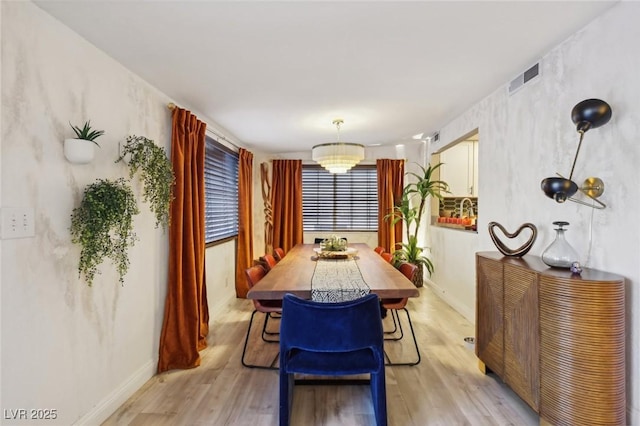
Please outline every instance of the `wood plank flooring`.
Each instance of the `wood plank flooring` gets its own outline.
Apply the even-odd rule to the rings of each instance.
[[[538,425],[538,416],[494,375],[482,375],[478,368],[476,357],[463,341],[464,337],[475,335],[473,326],[426,287],[420,289],[421,297],[410,299],[409,306],[423,361],[415,367],[397,366],[386,368],[388,414],[389,426],[456,425]],[[209,336],[209,347],[201,352],[202,364],[196,369],[163,373],[152,378],[102,425],[149,425],[194,426],[198,425],[267,426],[278,424],[278,372],[245,368],[240,361],[245,334],[253,307],[249,300],[233,300],[224,311],[210,313],[216,319]],[[369,386],[295,386],[291,425],[318,426],[366,426],[375,424]],[[270,363],[277,354],[278,344],[265,344],[258,335],[265,315],[257,314],[249,344],[248,361],[255,363]],[[385,348],[391,359],[416,357],[405,315],[401,310],[400,316],[405,325],[405,337],[402,341],[385,343]],[[385,322],[385,329],[392,329],[389,314]],[[277,320],[268,324],[277,328]]]

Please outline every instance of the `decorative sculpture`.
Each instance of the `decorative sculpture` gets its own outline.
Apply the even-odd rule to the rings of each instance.
[[[264,208],[265,222],[264,226],[265,230],[265,253],[273,253],[273,210],[271,200],[271,184],[269,178],[268,163],[264,162],[260,164],[261,180],[261,185]]]
[[[506,256],[517,257],[522,257],[531,249],[537,237],[537,227],[531,223],[525,223],[518,228],[514,233],[509,233],[499,222],[490,222],[488,225],[489,234],[493,242],[501,253]],[[502,231],[504,235],[510,239],[517,237],[523,229],[531,229],[531,234],[528,240],[521,246],[515,249],[510,249],[496,236],[494,228],[497,227]]]

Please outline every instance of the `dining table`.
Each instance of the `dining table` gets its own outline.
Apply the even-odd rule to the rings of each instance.
[[[373,293],[384,299],[419,297],[419,292],[412,282],[365,243],[350,243],[345,254],[327,258],[321,253],[318,244],[297,244],[255,285],[247,293],[248,299],[273,300],[280,300],[288,293],[307,299],[323,298],[330,302],[327,295],[337,292],[341,294],[348,293],[352,299],[355,293]]]

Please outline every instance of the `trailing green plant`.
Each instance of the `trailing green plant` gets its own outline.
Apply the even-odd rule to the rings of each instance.
[[[77,137],[77,139],[81,139],[93,142],[95,144],[98,146],[101,146],[94,140],[101,136],[106,132],[103,130],[92,130],[90,124],[90,120],[85,122],[83,128],[78,127],[73,125],[69,123],[71,127],[74,131]]]
[[[120,156],[116,162],[124,160],[128,163],[131,179],[139,170],[143,186],[143,199],[150,204],[150,208],[156,218],[156,228],[160,225],[166,230],[170,218],[169,213],[171,201],[173,200],[173,192],[175,181],[175,177],[171,163],[166,154],[164,149],[158,146],[151,140],[143,136],[133,136],[128,137],[120,152]]]
[[[133,216],[139,213],[134,194],[126,179],[120,178],[114,181],[106,179],[99,179],[85,188],[81,204],[72,211],[70,229],[73,243],[82,245],[78,269],[80,276],[84,275],[87,284],[91,287],[96,273],[100,273],[97,268],[103,261],[105,257],[109,258],[116,264],[120,283],[124,283],[124,276],[127,272],[129,267],[128,248],[134,245],[137,238],[133,230]]]

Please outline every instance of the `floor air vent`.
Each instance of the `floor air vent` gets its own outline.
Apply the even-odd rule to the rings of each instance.
[[[539,77],[540,70],[538,62],[531,67],[511,81],[508,88],[509,95],[513,94],[519,90],[526,84]]]

